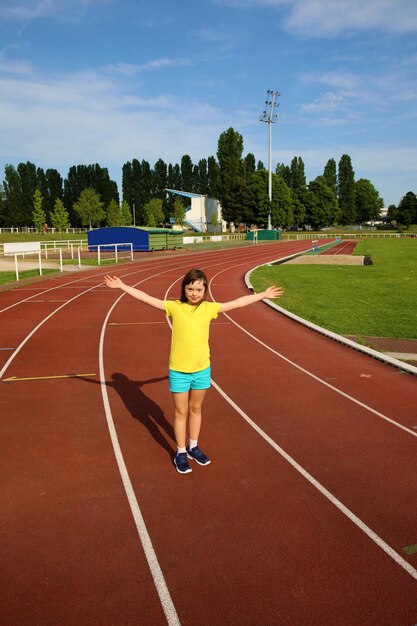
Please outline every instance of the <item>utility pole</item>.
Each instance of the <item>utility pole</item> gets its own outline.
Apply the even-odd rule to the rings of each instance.
[[[267,99],[265,102],[266,108],[260,117],[260,121],[268,124],[269,132],[269,171],[268,186],[269,200],[272,201],[272,126],[277,120],[277,115],[274,111],[276,106],[279,106],[276,100],[280,93],[269,89],[267,91]],[[271,217],[270,212],[268,215],[268,230],[272,230]]]

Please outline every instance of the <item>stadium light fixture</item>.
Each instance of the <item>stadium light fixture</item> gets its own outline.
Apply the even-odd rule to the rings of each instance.
[[[267,99],[265,102],[266,108],[260,116],[260,121],[268,124],[269,146],[268,154],[269,158],[269,167],[268,188],[269,200],[272,201],[272,124],[276,123],[277,119],[277,114],[275,114],[275,107],[280,105],[277,102],[277,98],[281,94],[268,88],[267,93]],[[269,211],[268,218],[268,230],[272,230],[271,218],[271,214]]]

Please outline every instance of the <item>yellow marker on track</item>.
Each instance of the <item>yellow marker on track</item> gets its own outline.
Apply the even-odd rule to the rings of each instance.
[[[2,380],[2,382],[8,383],[12,382],[29,381],[44,380],[61,379],[83,377],[92,377],[97,375],[94,373],[87,373],[85,374],[75,374],[57,375],[34,377],[17,377],[13,376]]]

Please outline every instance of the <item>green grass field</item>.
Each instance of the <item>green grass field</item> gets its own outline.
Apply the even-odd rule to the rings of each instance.
[[[276,302],[282,307],[312,322],[342,335],[373,336],[392,338],[417,338],[417,239],[385,239],[383,240],[362,240],[356,247],[355,254],[370,256],[373,262],[371,266],[349,266],[279,265],[260,268],[251,274],[251,282],[257,292],[271,284],[278,284],[284,288],[285,294]]]
[[[14,271],[2,271],[0,274],[0,284],[4,284],[11,283],[16,281],[16,275]],[[20,272],[19,273],[19,277],[20,281],[30,278],[39,277],[39,270],[25,270]],[[58,270],[48,269],[43,269],[43,276],[50,274],[59,272]]]

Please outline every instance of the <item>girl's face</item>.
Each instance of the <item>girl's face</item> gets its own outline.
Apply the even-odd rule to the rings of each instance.
[[[205,293],[205,288],[204,284],[202,280],[197,280],[191,283],[190,283],[185,286],[185,293],[188,303],[192,305],[196,305],[200,303],[204,299]]]

